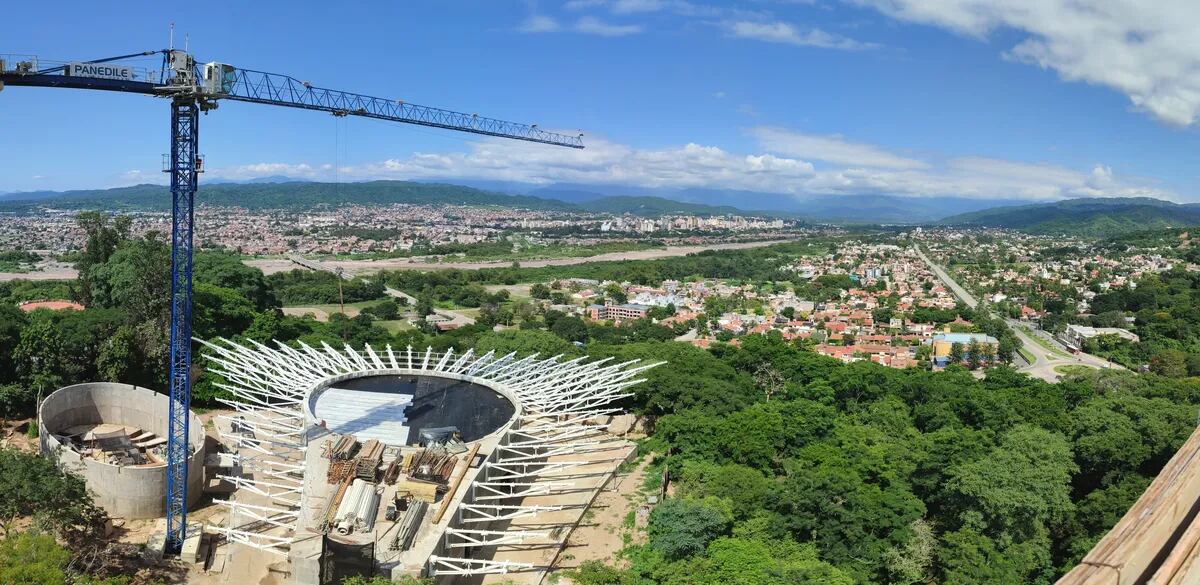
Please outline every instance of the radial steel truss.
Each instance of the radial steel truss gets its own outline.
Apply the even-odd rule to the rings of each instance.
[[[570,456],[612,449],[616,443],[606,439],[605,425],[595,423],[596,417],[617,412],[610,403],[630,395],[629,388],[642,381],[638,374],[660,364],[612,363],[611,359],[598,360],[522,357],[511,354],[463,352],[384,348],[336,349],[329,345],[240,343],[220,338],[212,342],[202,341],[211,372],[226,380],[215,384],[235,397],[220,400],[236,412],[222,417],[218,427],[224,440],[238,449],[236,472],[218,476],[237,488],[232,499],[214,502],[229,509],[225,525],[209,527],[234,542],[285,555],[293,541],[302,505],[306,429],[302,405],[311,391],[334,377],[398,374],[461,375],[506,391],[518,400],[516,421],[487,459],[442,536],[446,552],[487,544],[516,543],[535,537],[546,538],[545,532],[474,529],[477,524],[516,519],[560,510],[564,507],[513,504],[524,497],[572,491],[574,483],[562,480],[589,475],[583,468],[597,464],[595,459],[570,460]],[[469,575],[534,569],[530,564],[435,555],[426,561],[431,575]],[[241,494],[258,499],[255,505],[237,501]]]

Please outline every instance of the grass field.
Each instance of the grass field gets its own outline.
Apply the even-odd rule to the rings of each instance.
[[[407,320],[401,319],[399,320],[377,321],[373,324],[382,328],[393,334],[412,329],[413,327]]]
[[[1068,376],[1080,374],[1084,374],[1094,369],[1092,367],[1081,365],[1060,365],[1054,367],[1054,371],[1059,374],[1064,376]]]

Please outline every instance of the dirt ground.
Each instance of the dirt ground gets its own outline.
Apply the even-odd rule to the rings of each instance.
[[[629,529],[626,519],[646,500],[640,489],[644,482],[651,457],[644,457],[631,472],[615,475],[598,496],[591,509],[589,521],[584,522],[571,534],[565,547],[554,565],[547,573],[548,577],[575,568],[587,561],[615,562],[617,553],[625,546],[626,534],[635,542],[639,541],[637,533]]]
[[[293,316],[301,317],[307,314],[311,314],[318,322],[327,322],[329,319],[329,314],[323,310],[311,307],[286,307],[282,309],[283,314]],[[350,311],[348,308],[347,315]],[[357,314],[357,310],[353,311]]]
[[[68,266],[55,264],[47,266],[39,266],[39,270],[30,272],[0,272],[0,282],[18,280],[71,280],[78,277],[78,273],[75,269]]]

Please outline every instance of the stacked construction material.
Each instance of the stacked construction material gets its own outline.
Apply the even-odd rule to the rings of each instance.
[[[334,526],[339,535],[347,535],[356,530],[367,532],[372,530],[377,512],[380,497],[375,485],[360,479],[355,479],[336,510]]]
[[[337,460],[331,462],[328,468],[327,475],[327,482],[332,485],[340,483],[352,475],[355,469],[355,462],[347,460]]]
[[[358,443],[354,437],[349,435],[343,435],[338,438],[329,449],[328,458],[334,461],[347,460],[353,458],[358,448]]]
[[[356,459],[354,476],[358,478],[372,482],[376,481],[376,473],[382,462],[382,458],[384,451],[384,445],[376,439],[370,439],[363,446]]]
[[[394,485],[404,465],[405,458],[396,458],[391,461],[385,470],[383,476],[383,482],[389,485]]]
[[[397,532],[396,536],[390,546],[391,550],[398,550],[402,551],[410,548],[426,512],[428,508],[428,503],[418,500],[411,503],[400,521],[400,528]]]
[[[416,479],[446,484],[455,466],[457,459],[455,455],[447,451],[446,447],[439,445],[435,445],[428,448],[418,451],[411,461],[407,469],[408,474]]]

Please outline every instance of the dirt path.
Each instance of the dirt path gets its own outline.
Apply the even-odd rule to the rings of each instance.
[[[548,576],[577,568],[582,562],[591,561],[615,562],[617,553],[625,546],[626,533],[637,542],[637,537],[627,520],[644,500],[644,495],[640,493],[651,458],[647,456],[642,459],[635,468],[624,474],[617,475],[606,485],[593,504],[590,518],[573,531],[565,547],[551,570],[547,572]]]

